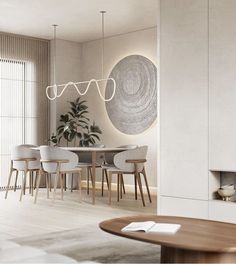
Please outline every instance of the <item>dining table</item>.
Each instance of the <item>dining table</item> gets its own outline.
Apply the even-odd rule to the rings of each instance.
[[[89,153],[91,154],[92,168],[92,176],[93,174],[92,181],[93,181],[92,188],[92,203],[95,204],[95,194],[96,190],[95,186],[96,180],[96,165],[97,155],[103,153],[118,153],[124,151],[129,150],[129,148],[123,147],[61,147],[61,148],[78,154],[79,156],[79,153]]]

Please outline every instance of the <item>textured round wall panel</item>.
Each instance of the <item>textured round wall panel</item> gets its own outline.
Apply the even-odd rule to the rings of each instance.
[[[109,77],[115,79],[117,86],[115,95],[113,99],[106,103],[106,109],[109,117],[114,126],[123,133],[132,135],[141,133],[150,127],[157,117],[157,70],[155,65],[147,58],[139,55],[133,55],[126,57],[117,63],[113,69]],[[112,83],[108,82],[106,88],[106,98],[110,98],[113,90]]]

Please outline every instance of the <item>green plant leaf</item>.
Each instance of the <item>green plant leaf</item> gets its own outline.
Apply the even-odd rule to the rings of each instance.
[[[99,126],[95,125],[95,123],[92,123],[94,124],[90,126],[91,133],[92,132],[102,134],[102,132]]]
[[[69,102],[73,108],[76,108],[76,103],[74,102]]]
[[[68,113],[73,119],[75,117],[75,113],[73,113],[69,111]]]
[[[78,132],[77,131],[77,136],[78,138],[82,138],[82,133]]]
[[[89,112],[87,110],[83,110],[81,111],[76,114],[76,118],[81,118],[79,117],[84,116],[84,114],[88,114]]]
[[[100,141],[100,139],[98,135],[96,134],[91,133],[90,135],[91,137],[95,137],[96,138]]]
[[[83,120],[79,120],[79,122],[84,124],[87,125],[88,123],[88,122]]]

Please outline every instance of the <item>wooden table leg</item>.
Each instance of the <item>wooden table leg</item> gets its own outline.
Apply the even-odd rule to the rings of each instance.
[[[93,187],[92,198],[92,203],[95,204],[95,197],[96,185],[95,187],[96,179],[96,151],[92,151],[92,178],[93,184],[92,189]]]
[[[163,246],[161,248],[161,263],[236,263],[236,253],[212,252],[204,252],[175,248]]]

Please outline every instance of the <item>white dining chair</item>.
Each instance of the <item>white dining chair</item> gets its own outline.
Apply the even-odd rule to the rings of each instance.
[[[106,178],[107,188],[108,190],[109,188],[108,178],[107,169],[114,167],[114,157],[116,153],[112,152],[107,152],[109,153],[105,153],[104,158],[105,156],[105,162],[103,166],[102,167],[102,188],[101,193],[103,197],[104,191],[104,178]],[[130,144],[128,145],[123,145],[118,147],[118,148],[135,149],[139,146],[137,145]],[[121,174],[121,182],[124,195],[125,193],[125,187],[124,183],[123,174]]]
[[[93,187],[94,180],[93,182],[92,167],[92,160],[91,153],[85,152],[81,152],[77,155],[79,156],[79,160],[78,167],[86,169],[87,173],[86,177],[87,181],[87,194],[89,194],[90,183],[90,179]],[[101,167],[104,162],[104,155],[103,153],[99,153],[99,156],[97,156],[96,163],[96,168],[101,168]],[[99,148],[103,148],[106,146],[103,144],[95,144],[91,147]],[[73,181],[73,175],[72,177],[71,185],[71,189],[72,191]]]
[[[82,198],[81,193],[81,168],[78,167],[78,157],[75,153],[65,150],[62,149],[58,147],[44,146],[40,146],[41,164],[41,168],[38,179],[37,183],[35,199],[35,204],[37,201],[37,199],[42,172],[45,172],[49,174],[55,174],[54,183],[53,202],[55,199],[56,192],[58,180],[60,180],[61,194],[61,198],[63,201],[63,184],[64,182],[63,177],[66,177],[67,172],[68,173],[73,173],[78,175],[79,190],[80,202]],[[47,196],[49,199],[49,190],[47,186]]]
[[[112,178],[113,174],[117,174],[117,201],[119,201],[119,197],[121,196],[122,198],[122,188],[120,183],[121,179],[121,175],[132,174],[134,175],[135,187],[135,199],[137,199],[137,184],[138,184],[143,205],[144,206],[145,206],[145,202],[143,192],[141,179],[140,175],[143,174],[148,195],[150,203],[152,202],[147,179],[144,164],[146,161],[147,152],[148,148],[147,146],[142,146],[135,149],[124,151],[119,153],[114,156],[114,167],[111,167],[107,169],[107,170],[109,177],[108,181],[109,183],[109,204],[111,204],[111,197],[112,189],[111,191]]]
[[[25,192],[26,187],[27,175],[29,175],[29,191],[33,196],[33,192],[34,180],[36,180],[37,174],[39,174],[40,168],[40,155],[38,151],[32,148],[38,147],[34,145],[24,144],[22,145],[14,146],[11,150],[11,160],[10,171],[8,179],[7,187],[6,188],[5,199],[7,199],[9,189],[13,172],[17,173],[16,174],[14,187],[14,191],[16,191],[16,189],[18,177],[19,172],[23,172],[22,185],[21,184],[20,202],[22,199],[22,197]],[[35,178],[35,179],[33,179],[34,173],[36,173]]]

